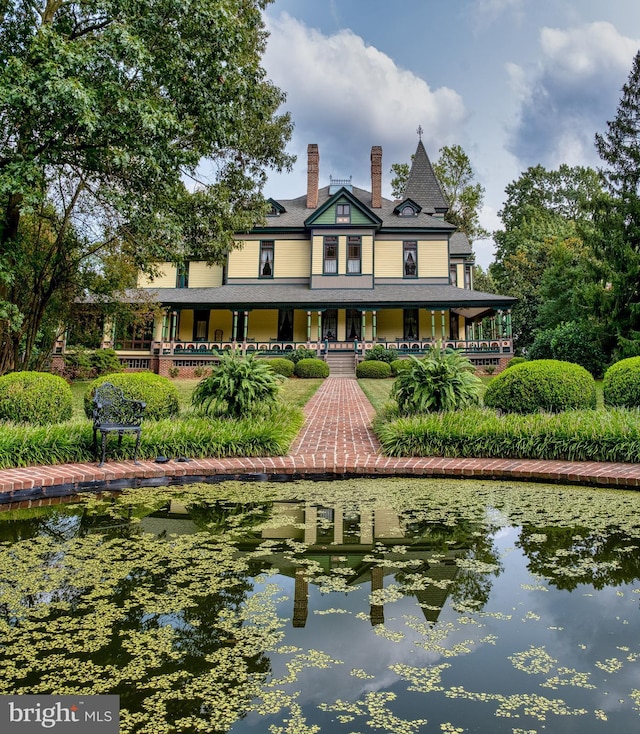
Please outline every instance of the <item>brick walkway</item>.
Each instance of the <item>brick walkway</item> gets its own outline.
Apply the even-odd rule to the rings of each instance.
[[[379,455],[379,444],[369,428],[374,412],[355,379],[335,377],[326,380],[305,408],[307,419],[288,456],[226,459],[194,459],[187,463],[171,461],[165,464],[143,460],[138,467],[131,462],[109,462],[99,469],[95,463],[61,465],[0,470],[0,500],[26,502],[35,497],[50,497],[52,502],[64,494],[105,483],[113,487],[141,484],[165,484],[170,478],[223,476],[240,477],[244,475],[291,476],[399,475],[408,476],[484,478],[530,480],[584,484],[597,486],[640,487],[640,464],[522,460],[505,459],[390,458]]]

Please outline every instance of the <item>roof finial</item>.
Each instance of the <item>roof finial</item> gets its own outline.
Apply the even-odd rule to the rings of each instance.
[[[417,129],[417,134],[419,135],[419,139],[421,142],[423,132],[425,131],[423,129],[420,124]]]

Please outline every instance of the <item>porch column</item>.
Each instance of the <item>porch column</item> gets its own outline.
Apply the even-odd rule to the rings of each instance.
[[[372,340],[375,341],[377,337],[377,311],[374,310],[372,313]]]
[[[169,332],[170,316],[169,312],[165,311],[163,316],[162,325],[162,341],[165,342],[169,340]]]
[[[246,342],[248,333],[248,320],[249,312],[245,310],[244,315],[244,325],[243,342]]]
[[[361,336],[361,340],[366,343],[366,313],[363,309],[362,314],[362,321]]]
[[[307,311],[307,342],[311,342],[311,311]]]
[[[435,340],[435,311],[431,309],[431,338]]]
[[[237,340],[237,336],[238,316],[238,311],[234,310],[233,313],[232,337],[231,341],[234,342]]]
[[[176,341],[178,321],[178,311],[173,311],[171,315],[171,325],[170,329],[171,341]]]
[[[441,309],[441,331],[442,339],[443,343],[446,338],[445,333],[445,311]]]
[[[317,312],[318,316],[317,337],[317,339],[319,343],[322,339],[322,313],[323,312],[319,311]]]

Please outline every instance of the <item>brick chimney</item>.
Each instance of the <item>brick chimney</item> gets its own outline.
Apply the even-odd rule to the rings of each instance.
[[[371,203],[371,208],[381,208],[382,204],[381,188],[382,188],[382,146],[373,146],[371,150],[371,192],[372,196]]]
[[[318,202],[319,168],[319,153],[317,144],[309,144],[307,149],[308,155],[307,182],[307,208],[313,209],[317,208]]]

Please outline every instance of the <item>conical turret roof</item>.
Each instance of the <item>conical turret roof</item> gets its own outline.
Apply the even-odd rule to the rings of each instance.
[[[435,173],[422,141],[420,139],[414,156],[404,193],[404,198],[410,198],[422,207],[425,211],[445,214],[449,207]]]

